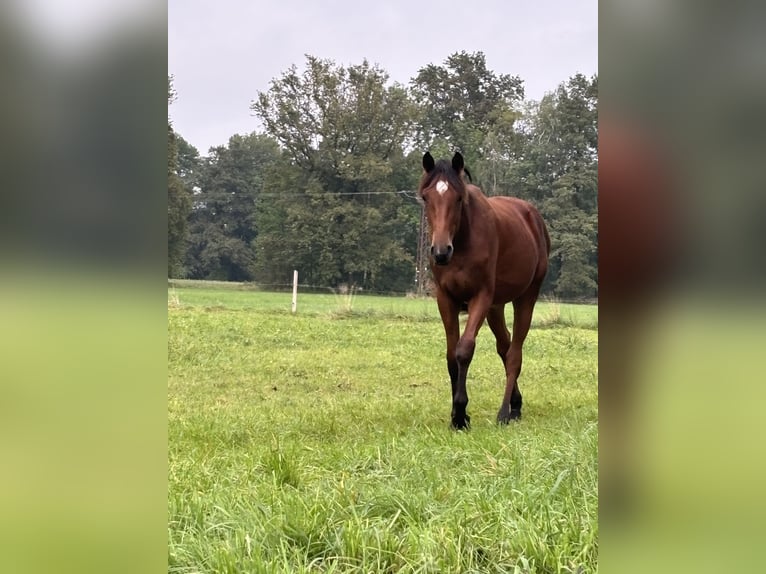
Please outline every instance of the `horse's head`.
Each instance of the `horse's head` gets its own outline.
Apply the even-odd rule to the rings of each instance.
[[[439,265],[448,265],[453,253],[453,239],[458,230],[461,219],[463,205],[468,199],[467,189],[463,179],[464,161],[460,153],[456,152],[451,161],[443,160],[435,162],[430,153],[426,152],[423,157],[424,172],[419,187],[419,195],[424,203],[426,216],[431,232],[431,254],[435,263]]]

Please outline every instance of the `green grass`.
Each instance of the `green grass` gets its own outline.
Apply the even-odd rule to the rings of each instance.
[[[352,297],[335,293],[317,294],[298,294],[298,315],[330,315],[336,318],[347,316],[388,318],[393,319],[439,321],[439,315],[434,299],[428,298],[381,296],[357,294]],[[264,292],[242,283],[232,283],[229,287],[221,288],[215,282],[201,281],[193,284],[189,281],[175,280],[169,290],[169,306],[198,307],[237,310],[250,310],[266,313],[290,314],[293,295],[289,292]],[[569,326],[596,329],[598,321],[596,305],[562,303],[555,301],[542,300],[537,303],[532,326],[542,327],[553,326]],[[512,316],[512,305],[506,307],[509,324]]]
[[[503,391],[503,373],[489,328],[481,329],[468,383],[472,430],[458,433],[449,428],[450,394],[444,355],[444,333],[433,300],[356,296],[349,311],[344,300],[334,295],[299,295],[298,314],[289,314],[291,295],[229,289],[180,287],[169,290],[168,326],[169,404],[169,572],[597,572],[597,307],[542,304],[527,342],[521,389],[524,395],[524,420],[502,428],[493,422]],[[550,320],[545,320],[545,306],[550,305]]]

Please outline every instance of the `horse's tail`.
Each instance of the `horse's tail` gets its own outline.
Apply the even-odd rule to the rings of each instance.
[[[550,236],[545,221],[539,211],[535,210],[538,222],[538,238],[542,239],[542,244],[544,242],[545,256],[541,256],[541,261],[539,262],[538,273],[539,280],[541,285],[548,271],[551,246]]]
[[[549,233],[547,229],[547,226],[541,215],[540,217],[541,225],[544,236],[546,247],[546,252],[549,256],[550,254],[551,242]]]
[[[551,242],[547,226],[539,210],[534,205],[530,212],[532,216],[531,219],[534,220],[534,224],[530,219],[530,223],[537,231],[537,238],[540,245],[545,244],[546,255],[550,255]]]

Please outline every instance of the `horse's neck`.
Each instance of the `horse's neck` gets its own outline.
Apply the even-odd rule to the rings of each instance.
[[[478,218],[487,217],[491,214],[492,209],[487,198],[481,190],[481,189],[474,185],[468,185],[467,190],[469,195],[466,207],[470,210],[470,213],[473,218],[480,217]]]
[[[487,199],[478,187],[471,185],[467,185],[468,196],[468,200],[463,203],[462,210],[461,221],[456,238],[461,242],[467,242],[473,229],[477,229],[481,227],[481,222],[487,217],[491,216],[491,208],[488,203]]]

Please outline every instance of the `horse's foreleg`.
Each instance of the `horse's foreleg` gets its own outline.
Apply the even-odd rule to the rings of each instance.
[[[456,358],[456,349],[459,338],[459,308],[450,298],[441,295],[437,293],[437,303],[445,331],[447,346],[446,357],[448,370],[450,379],[453,403],[457,386],[458,374],[458,366]]]
[[[486,317],[492,298],[487,294],[481,294],[469,302],[468,309],[468,317],[464,331],[457,343],[455,356],[458,368],[457,381],[453,397],[452,423],[455,428],[460,429],[468,427],[470,423],[470,418],[466,413],[468,398],[466,385],[467,373],[474,353],[476,336]]]

